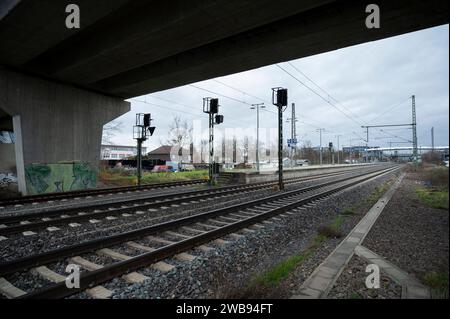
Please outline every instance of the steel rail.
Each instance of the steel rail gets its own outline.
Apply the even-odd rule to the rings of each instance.
[[[13,205],[45,201],[61,199],[68,199],[76,197],[98,195],[111,193],[115,193],[131,191],[145,190],[150,189],[183,186],[193,185],[198,184],[203,184],[207,182],[202,179],[195,179],[197,180],[182,181],[159,183],[155,183],[138,186],[131,186],[117,187],[98,189],[92,189],[73,191],[49,193],[45,194],[30,195],[11,199],[4,200],[0,200],[0,206],[9,206]]]
[[[109,207],[104,211],[84,213],[83,215],[74,215],[48,220],[41,220],[24,224],[8,226],[0,229],[0,235],[8,235],[28,230],[43,228],[53,225],[57,225],[79,221],[104,217],[124,213],[133,210],[146,209],[176,204],[188,201],[204,199],[216,194],[221,196],[235,193],[243,190],[248,191],[272,186],[275,182],[266,182],[262,183],[233,186],[223,188],[210,190],[200,190],[190,191],[182,193],[159,195],[138,200],[140,201],[152,201],[151,203],[123,208],[111,208],[116,205],[124,205],[123,202],[91,207],[97,209]],[[39,219],[41,218],[81,211],[83,208],[75,207],[77,208],[60,209],[48,212],[30,213],[13,216],[8,216],[0,217],[0,224],[8,225],[31,219]],[[287,181],[288,184],[299,182],[313,180],[319,178],[323,178],[337,176],[347,174],[341,172],[320,176],[296,178]]]
[[[320,193],[309,196],[296,202],[287,204],[281,207],[271,209],[258,215],[250,217],[187,239],[162,247],[151,252],[144,253],[124,261],[116,262],[110,265],[105,266],[97,270],[81,274],[80,279],[80,289],[69,289],[64,282],[60,282],[34,292],[28,293],[18,299],[39,299],[64,298],[117,277],[126,273],[131,272],[150,265],[167,258],[228,234],[249,226],[267,218],[280,214],[297,207],[312,202],[368,180],[397,169],[399,167],[382,170],[381,172],[363,174],[367,176],[360,178],[354,177],[355,181],[337,187]]]
[[[77,244],[64,247],[37,254],[16,259],[0,263],[0,276],[10,274],[17,271],[24,270],[53,262],[63,258],[74,256],[83,253],[111,246],[135,239],[182,226],[223,215],[232,212],[255,206],[287,197],[298,194],[303,193],[346,181],[364,176],[370,174],[376,174],[380,171],[365,173],[356,176],[348,177],[335,181],[331,181],[316,185],[295,190],[289,191],[259,199],[249,201],[222,208],[216,209],[198,214],[137,229],[106,237],[88,241]],[[390,171],[396,168],[390,168],[381,170],[381,172]]]

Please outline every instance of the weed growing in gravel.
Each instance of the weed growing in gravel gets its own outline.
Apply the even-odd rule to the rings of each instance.
[[[340,215],[339,215],[328,225],[324,226],[320,226],[318,229],[318,234],[321,236],[328,238],[338,238],[342,237],[342,233],[340,232],[340,228],[344,221],[344,216]]]
[[[426,274],[424,277],[424,281],[432,290],[432,294],[433,298],[437,298],[448,299],[449,295],[449,284],[448,273],[442,272],[438,273],[434,272],[433,272]]]
[[[348,297],[351,299],[362,299],[362,297],[356,292],[352,292],[350,296]]]
[[[444,190],[438,190],[431,188],[418,187],[415,191],[418,199],[428,206],[438,209],[444,209],[449,210],[449,192]]]
[[[356,214],[356,211],[357,209],[353,207],[349,208],[346,208],[341,214],[341,215],[346,216],[351,216]]]
[[[257,278],[256,283],[262,285],[266,287],[273,286],[277,285],[280,281],[289,276],[290,273],[300,264],[309,258],[320,245],[326,240],[325,236],[319,234],[313,238],[312,242],[304,251],[297,255],[292,256],[285,260],[280,263]]]

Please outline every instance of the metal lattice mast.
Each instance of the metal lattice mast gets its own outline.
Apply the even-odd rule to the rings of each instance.
[[[415,95],[412,95],[412,119],[413,139],[413,160],[416,164],[417,160],[418,153],[417,132],[416,111],[415,100]]]
[[[295,113],[295,103],[292,103],[292,107],[291,130],[291,137],[293,144],[291,148],[291,167],[293,167],[293,164],[295,152],[295,146],[296,146],[294,142],[296,137],[296,133],[295,124],[296,120]]]
[[[432,152],[434,152],[435,145],[434,142],[434,127],[432,127],[431,130],[431,138],[432,148]]]

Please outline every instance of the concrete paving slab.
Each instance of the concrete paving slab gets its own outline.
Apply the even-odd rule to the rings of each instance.
[[[97,270],[103,267],[103,266],[89,261],[85,259],[80,256],[74,256],[76,257],[72,257],[70,260],[71,263],[76,264],[85,269],[91,271]]]
[[[115,251],[108,248],[104,248],[97,251],[97,254],[109,257],[114,259],[123,261],[124,260],[128,260],[132,258],[131,256],[128,256]]]
[[[11,299],[19,297],[26,294],[26,292],[18,288],[13,285],[8,281],[5,278],[1,277],[0,280],[0,293],[6,297],[6,298]]]
[[[176,267],[165,262],[158,262],[156,263],[151,265],[151,267],[162,272],[168,272],[175,268]]]
[[[123,276],[122,277],[126,282],[131,283],[141,283],[147,279],[149,279],[149,277],[143,275],[137,272],[133,272]]]
[[[386,193],[377,201],[362,219],[335,249],[314,271],[301,287],[299,293],[293,296],[292,299],[309,298],[325,298],[344,269],[353,255],[357,246],[361,243],[379,216],[389,200],[390,200],[402,181],[404,174],[402,174]],[[319,297],[317,294],[310,294],[315,291],[320,291]],[[334,276],[330,276],[333,272]]]
[[[41,266],[39,267],[33,268],[31,271],[32,273],[37,275],[44,279],[54,283],[65,281],[66,277],[55,272],[45,266]]]
[[[384,273],[398,284],[402,286],[402,299],[426,299],[431,298],[431,293],[429,288],[422,284],[417,280],[406,272],[401,269],[388,261],[374,252],[363,246],[359,246],[355,249],[355,253],[360,257],[370,263],[377,264]]]
[[[113,293],[113,292],[102,286],[96,286],[96,287],[89,289],[86,290],[86,293],[90,296],[95,299],[107,299],[111,297]]]

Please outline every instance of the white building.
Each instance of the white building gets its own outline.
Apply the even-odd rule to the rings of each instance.
[[[120,160],[129,158],[137,155],[137,146],[112,145],[101,145],[101,160]],[[142,147],[142,155],[146,154],[147,150],[147,148],[146,147]]]

